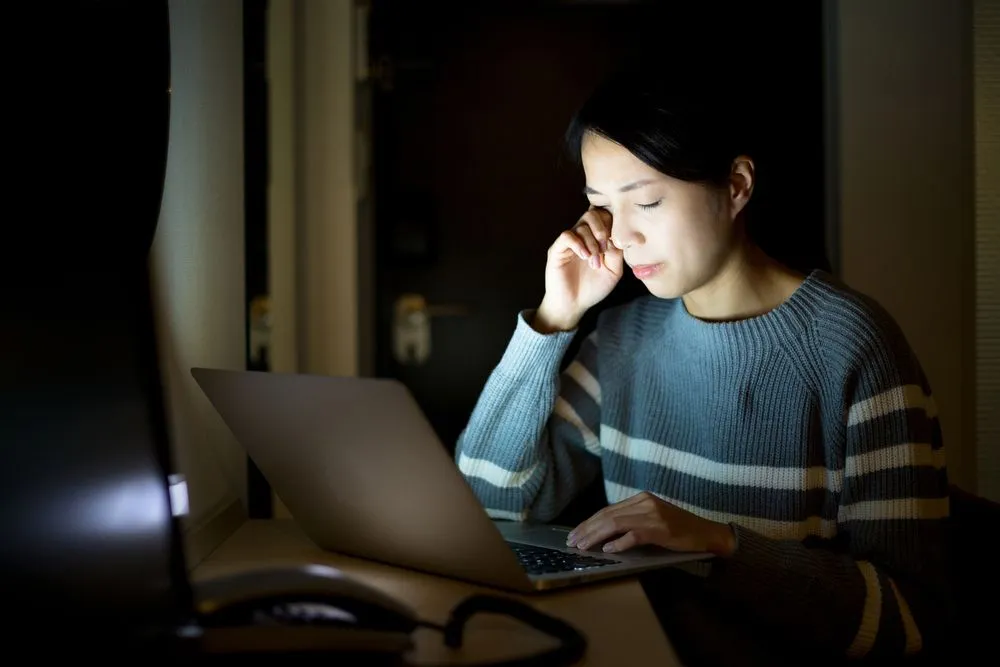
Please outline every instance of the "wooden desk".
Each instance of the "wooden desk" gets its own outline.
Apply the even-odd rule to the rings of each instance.
[[[312,562],[330,565],[410,605],[421,618],[439,623],[445,622],[451,609],[463,598],[475,592],[508,595],[493,589],[326,552],[307,539],[292,520],[249,520],[193,570],[191,579],[198,580],[258,566],[286,562]],[[529,602],[540,610],[566,620],[584,633],[588,640],[588,650],[581,665],[593,666],[650,665],[672,667],[680,665],[638,581],[634,579],[623,579],[572,589],[529,596],[512,596]],[[550,638],[512,619],[491,615],[478,615],[467,625],[466,644],[459,652],[444,647],[440,632],[420,628],[414,635],[416,650],[409,658],[415,663],[431,662],[460,663],[522,656],[544,647]]]

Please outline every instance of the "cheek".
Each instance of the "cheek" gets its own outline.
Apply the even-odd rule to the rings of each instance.
[[[696,211],[681,209],[666,209],[656,216],[650,216],[648,223],[651,236],[656,239],[655,245],[672,257],[684,256],[689,257],[703,254],[718,243],[719,231],[718,226],[710,216],[705,216],[703,210]]]

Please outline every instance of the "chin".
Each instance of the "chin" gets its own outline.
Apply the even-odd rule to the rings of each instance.
[[[675,299],[680,297],[686,292],[683,288],[672,281],[657,281],[644,281],[644,285],[653,297],[664,299]]]

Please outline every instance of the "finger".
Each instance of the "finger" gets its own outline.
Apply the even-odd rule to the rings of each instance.
[[[586,535],[592,531],[594,526],[602,521],[608,516],[613,514],[620,505],[616,504],[604,508],[600,510],[593,515],[576,526],[567,536],[567,546],[574,546]]]
[[[595,516],[593,520],[588,520],[587,525],[581,528],[574,540],[574,544],[570,545],[580,549],[586,549],[598,543],[603,542],[615,535],[623,533],[630,529],[634,524],[643,522],[648,519],[648,512],[644,508],[632,506],[620,509],[616,512],[606,514],[599,518]]]
[[[589,532],[578,540],[576,547],[581,550],[587,550],[610,539],[621,536],[630,531],[641,527],[647,524],[649,520],[645,514],[636,513],[634,514],[618,514],[613,517],[609,517],[595,525]]]
[[[602,550],[607,553],[615,553],[627,550],[646,543],[641,539],[639,531],[631,530],[615,540],[605,543]]]
[[[644,509],[639,509],[635,506],[655,498],[651,493],[644,491],[617,502],[613,505],[609,505],[595,512],[593,516],[581,523],[566,536],[566,544],[573,546],[580,542],[584,536],[592,532],[595,526],[608,519],[623,514],[645,513]]]
[[[591,206],[585,214],[585,216],[592,217],[597,225],[604,232],[608,235],[610,234],[613,222],[613,215],[608,209],[592,206]]]
[[[603,265],[613,274],[618,277],[623,276],[624,266],[624,256],[623,251],[614,246],[610,239],[607,245],[607,249],[604,254],[602,260]]]
[[[587,247],[581,238],[571,230],[565,230],[560,235],[550,248],[550,254],[556,254],[569,251],[575,254],[581,259],[588,260],[591,255]]]
[[[597,269],[601,268],[601,248],[590,226],[585,222],[581,221],[573,230],[580,238],[584,243],[590,253],[589,261],[591,268]]]
[[[608,210],[592,207],[581,217],[581,223],[586,223],[598,242],[601,252],[605,251],[609,244],[612,225],[612,217]]]
[[[571,531],[567,537],[567,543],[571,546],[576,542],[586,533],[590,531],[594,525],[604,520],[608,517],[619,513],[648,498],[650,494],[646,492],[641,492],[612,505],[606,506],[584,521]]]

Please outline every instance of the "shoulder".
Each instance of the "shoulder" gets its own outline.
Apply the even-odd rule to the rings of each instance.
[[[828,370],[846,375],[875,372],[889,376],[905,376],[899,379],[914,382],[923,378],[919,363],[901,326],[884,306],[874,298],[849,286],[839,279],[828,274],[820,274],[814,284],[816,294],[814,316],[815,333],[821,353],[828,365]],[[885,377],[886,382],[893,378]]]

